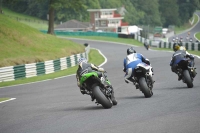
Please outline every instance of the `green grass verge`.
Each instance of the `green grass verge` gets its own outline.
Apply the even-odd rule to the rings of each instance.
[[[195,36],[199,41],[200,39],[200,32],[199,32],[195,34]]]
[[[54,60],[62,57],[66,57],[75,54],[84,52],[84,46],[69,40],[57,38],[56,36],[41,33],[40,31],[24,24],[20,23],[15,20],[11,19],[4,15],[0,14],[0,20],[4,20],[0,22],[0,54],[1,52],[0,61],[0,67],[11,66],[12,66],[31,63],[47,61],[48,60]]]
[[[5,82],[0,82],[0,87],[15,85],[19,84],[23,84],[33,82],[45,80],[50,79],[52,79],[68,75],[75,74],[76,71],[78,67],[76,66],[74,67],[72,67],[65,70],[57,71],[57,72],[45,75],[38,76],[29,78],[24,78],[13,81]],[[89,62],[94,64],[99,65],[104,61],[104,57],[96,50],[95,49],[91,49],[89,55]]]
[[[0,98],[0,102],[5,101],[11,99],[9,98]]]
[[[28,25],[34,28],[41,30],[47,30],[48,28],[48,21],[46,20],[38,19],[40,18],[30,16],[23,14],[15,12],[7,8],[3,8],[4,15],[8,16],[10,18],[18,21]]]

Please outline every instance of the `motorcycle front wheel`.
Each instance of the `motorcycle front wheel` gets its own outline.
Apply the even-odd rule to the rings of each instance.
[[[113,104],[111,100],[104,95],[100,89],[99,86],[95,86],[92,91],[93,94],[97,101],[106,109],[111,108]]]
[[[139,80],[139,82],[140,88],[146,98],[150,98],[153,94],[152,90],[148,87],[146,81],[144,77],[141,77]]]

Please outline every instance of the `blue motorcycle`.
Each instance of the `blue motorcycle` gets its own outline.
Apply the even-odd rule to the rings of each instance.
[[[192,88],[193,86],[193,80],[196,75],[195,69],[197,68],[191,67],[190,62],[191,64],[191,60],[187,58],[182,58],[182,59],[178,61],[174,61],[177,63],[177,73],[182,79],[183,83],[186,83],[188,88]]]

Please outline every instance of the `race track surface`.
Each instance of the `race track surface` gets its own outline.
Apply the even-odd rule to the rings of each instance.
[[[100,49],[103,54],[107,57],[108,62],[103,66],[107,72],[109,78],[115,90],[115,95],[118,101],[118,105],[114,106],[110,109],[105,109],[100,105],[97,106],[95,103],[90,101],[90,96],[81,94],[76,84],[76,79],[74,75],[67,77],[41,82],[9,87],[0,88],[0,97],[12,97],[17,99],[15,100],[3,103],[0,103],[0,133],[195,133],[200,132],[200,59],[195,58],[196,65],[198,74],[194,80],[194,88],[188,88],[182,81],[178,81],[178,76],[171,72],[169,64],[172,54],[170,52],[147,50],[143,47],[135,47],[136,51],[141,53],[151,61],[152,66],[154,69],[154,78],[155,82],[153,90],[154,94],[151,98],[144,98],[144,95],[130,83],[128,84],[124,82],[123,60],[126,55],[126,49],[130,46],[111,43],[91,41],[70,39],[81,44],[88,43],[94,48]]]

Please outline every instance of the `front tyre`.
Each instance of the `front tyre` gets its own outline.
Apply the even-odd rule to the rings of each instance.
[[[192,88],[193,87],[193,83],[188,70],[184,70],[183,73],[184,78],[188,88]]]
[[[114,96],[114,91],[111,96],[111,98],[113,105],[117,105],[117,101]]]
[[[150,98],[153,94],[152,90],[148,87],[146,81],[144,77],[141,77],[139,80],[139,82],[140,88],[146,98]]]
[[[112,107],[113,103],[112,105],[112,101],[105,96],[100,89],[99,86],[95,86],[92,91],[93,94],[96,99],[103,107],[107,109]]]

